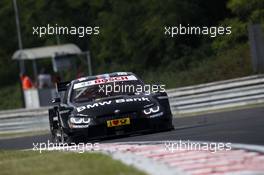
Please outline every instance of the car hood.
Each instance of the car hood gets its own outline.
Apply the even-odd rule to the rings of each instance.
[[[76,114],[78,114],[87,115],[91,117],[107,115],[122,114],[132,112],[142,111],[145,108],[152,106],[152,105],[157,103],[158,102],[149,95],[134,95],[132,96],[121,96],[109,98],[98,100],[91,102],[82,103],[75,107],[74,112]]]

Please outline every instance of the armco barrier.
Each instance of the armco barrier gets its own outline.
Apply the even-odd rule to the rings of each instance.
[[[253,105],[257,104],[264,103],[264,75],[256,75],[252,76],[229,80],[193,86],[168,90],[168,93],[172,110],[174,114],[186,114],[214,110],[218,110],[226,108],[238,107],[242,106]]]

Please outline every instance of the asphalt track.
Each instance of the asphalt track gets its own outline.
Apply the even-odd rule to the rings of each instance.
[[[165,132],[142,135],[133,136],[113,139],[109,140],[105,140],[101,142],[119,142],[142,141],[155,141],[178,140],[208,141],[217,142],[223,142],[240,143],[249,144],[264,145],[264,107],[258,107],[260,108],[247,109],[225,112],[209,114],[191,117],[179,118],[176,116],[173,122],[176,130]],[[34,136],[1,140],[0,141],[0,149],[28,149],[33,148],[33,143],[37,143],[46,142],[51,137],[48,135],[37,135],[39,136]]]

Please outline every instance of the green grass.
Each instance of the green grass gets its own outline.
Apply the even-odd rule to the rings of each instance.
[[[144,78],[147,82],[152,83],[166,84],[166,88],[172,88],[193,85],[211,82],[216,81],[224,80],[241,77],[252,75],[254,73],[252,69],[250,51],[248,44],[239,45],[231,49],[223,51],[214,56],[206,58],[200,61],[193,61],[191,66],[185,71],[180,71],[173,69],[173,65],[169,66],[163,70],[164,69],[158,69],[154,72],[148,72],[144,74]]]
[[[38,135],[43,135],[50,134],[50,131],[28,131],[24,132],[14,132],[0,133],[0,142],[3,139],[17,138],[22,137],[26,137]]]
[[[17,84],[1,87],[0,88],[0,110],[13,109],[17,108],[21,108],[22,106],[22,100],[20,88],[19,84],[17,82]]]
[[[54,174],[59,175],[119,175],[144,175],[144,173],[139,171],[132,167],[123,164],[119,161],[111,159],[110,157],[102,154],[96,153],[82,153],[84,154],[65,152],[46,152],[42,153],[30,151],[0,151],[0,163],[1,175],[50,175]]]

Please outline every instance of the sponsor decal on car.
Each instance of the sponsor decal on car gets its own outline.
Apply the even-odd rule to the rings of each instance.
[[[77,107],[77,111],[80,112],[86,109],[89,109],[101,106],[109,105],[113,103],[119,104],[122,103],[137,102],[146,101],[150,101],[150,99],[146,97],[140,97],[136,98],[130,98],[122,99],[110,100],[101,102],[97,102],[92,104],[90,104],[83,106]]]
[[[103,84],[112,82],[129,81],[133,81],[138,79],[133,75],[128,75],[130,76],[121,76],[111,77],[101,78],[93,80],[82,82],[74,84],[73,89],[77,89],[89,86]]]
[[[130,123],[130,118],[122,118],[120,119],[116,119],[107,121],[107,127],[113,127],[118,126],[129,125]]]
[[[162,116],[164,113],[162,112],[152,115],[150,115],[149,118],[154,118]]]

